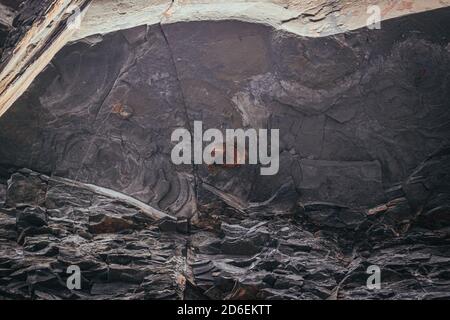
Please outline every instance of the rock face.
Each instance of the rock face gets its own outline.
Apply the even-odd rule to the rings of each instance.
[[[450,288],[446,279],[450,268],[450,221],[446,207],[436,207],[437,197],[449,199],[450,189],[447,182],[442,182],[436,192],[414,204],[403,198],[394,199],[387,204],[371,210],[357,210],[325,203],[309,203],[296,205],[289,210],[280,210],[280,206],[295,197],[295,193],[287,191],[294,185],[285,186],[283,195],[239,213],[218,198],[210,197],[208,205],[203,208],[200,222],[190,230],[176,227],[186,224],[181,220],[170,228],[167,220],[156,221],[145,217],[137,207],[75,186],[68,179],[63,181],[27,170],[18,170],[8,180],[6,201],[9,205],[0,205],[0,299],[290,299],[449,299]],[[402,189],[408,198],[413,192],[423,171],[448,162],[449,150],[443,150],[426,161],[406,180]],[[373,291],[366,288],[367,268],[373,265],[379,266],[382,271],[382,289]],[[74,265],[82,270],[81,290],[69,290],[67,268]],[[44,202],[30,201],[29,194],[35,194],[37,184],[44,193]],[[437,169],[424,178],[429,182],[438,180],[441,175]]]
[[[37,76],[51,60],[54,56],[66,43],[79,24],[79,20],[85,11],[91,0],[71,0],[67,1],[57,0],[27,0],[21,2],[20,9],[16,16],[4,4],[0,3],[1,12],[0,17],[2,24],[8,27],[6,41],[2,40],[2,54],[0,62],[0,116],[4,114],[25,91]],[[3,3],[9,4],[9,0]],[[6,24],[2,21],[6,19]]]
[[[13,3],[11,3],[7,1],[0,1],[0,56],[2,55],[3,51],[3,47],[4,45],[9,32],[11,31],[13,25],[13,21],[16,13],[15,9],[18,9],[13,7]]]
[[[175,234],[162,234],[155,223],[147,218],[136,208],[112,199],[78,188],[55,181],[48,177],[25,170],[13,175],[8,183],[7,203],[12,206],[0,208],[0,238],[1,264],[0,295],[1,299],[104,299],[108,298],[133,299],[171,299],[182,298],[184,290],[183,271],[187,260],[181,256],[185,248],[187,239]],[[72,265],[78,265],[82,271],[82,291],[72,291],[67,288],[67,268]],[[35,193],[37,178],[44,186],[45,201],[38,206],[34,203],[29,203],[28,193]],[[14,186],[18,183],[22,184],[21,190]]]
[[[448,298],[450,188],[449,182],[450,92],[448,77],[450,70],[449,8],[383,21],[382,30],[359,29],[320,37],[303,36],[261,21],[189,21],[167,9],[168,22],[136,26],[81,38],[65,46],[0,120],[0,297],[43,299],[69,298],[92,299],[112,298],[309,299],[423,299]],[[194,121],[203,121],[204,128],[237,128],[280,129],[280,172],[273,176],[261,176],[258,166],[239,166],[212,170],[206,165],[175,166],[171,160],[171,134],[176,127],[191,129]],[[69,265],[79,265],[83,273],[83,290],[69,290],[65,284]],[[384,283],[381,290],[371,291],[366,288],[368,266],[380,266]],[[85,188],[82,183],[105,189]],[[157,213],[149,216],[143,208]]]
[[[120,191],[174,214],[191,217],[196,209],[196,186],[203,181],[237,197],[243,202],[261,202],[270,198],[280,186],[292,180],[305,201],[337,202],[342,205],[373,206],[385,200],[384,190],[400,182],[429,155],[448,141],[449,93],[446,76],[450,68],[447,34],[433,29],[430,19],[443,19],[450,13],[444,10],[385,22],[382,30],[362,29],[351,33],[321,38],[303,38],[262,25],[240,22],[194,22],[138,27],[109,34],[100,39],[92,38],[69,45],[61,51],[28,91],[0,120],[0,163],[47,172]],[[171,134],[178,127],[190,128],[194,120],[203,121],[205,128],[281,128],[280,173],[272,177],[260,177],[258,167],[246,166],[211,173],[205,165],[175,167],[170,160]]]

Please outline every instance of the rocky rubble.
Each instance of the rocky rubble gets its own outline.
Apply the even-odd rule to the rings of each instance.
[[[0,208],[0,298],[6,299],[328,299],[450,299],[450,214],[447,210],[448,200],[435,207],[436,198],[447,199],[450,193],[449,179],[440,179],[448,173],[449,148],[430,156],[400,187],[403,196],[372,209],[349,208],[329,203],[296,203],[295,207],[287,206],[280,212],[281,203],[299,200],[292,185],[288,185],[268,202],[238,212],[218,197],[208,197],[210,205],[201,208],[202,213],[190,229],[177,227],[188,222],[149,219],[137,207],[63,183],[55,179],[29,170],[9,171],[10,176],[7,182],[6,201]],[[366,287],[367,267],[378,265],[382,271],[382,290],[370,290]],[[67,267],[78,265],[82,272],[82,290],[69,290],[66,285]],[[421,199],[410,196],[418,186],[429,186],[429,195]]]
[[[183,297],[184,286],[185,260],[182,255],[186,250],[186,239],[176,234],[163,234],[157,226],[137,209],[113,199],[109,199],[81,189],[53,182],[46,176],[24,170],[12,175],[8,182],[7,204],[0,209],[0,252],[1,278],[0,298],[5,299],[149,299],[174,299]],[[69,290],[66,285],[67,268],[72,265],[78,265],[82,272],[82,289],[78,291]],[[43,197],[34,197],[42,192]]]
[[[213,299],[429,299],[449,299],[450,286],[448,271],[450,264],[450,211],[441,206],[435,208],[433,200],[438,194],[441,201],[449,195],[448,174],[448,148],[432,156],[419,167],[397,192],[412,200],[401,197],[392,200],[386,204],[370,210],[344,207],[328,203],[300,203],[291,216],[262,215],[243,216],[231,224],[222,222],[220,230],[216,235],[204,231],[194,234],[191,239],[195,260],[191,265],[196,283],[203,291],[204,296]],[[382,271],[382,290],[370,290],[366,288],[368,266],[378,265]],[[411,190],[417,187],[419,180],[421,185],[428,185],[430,196],[420,199],[411,197]],[[427,212],[437,213],[436,219],[428,216]],[[270,205],[259,209],[270,212]]]

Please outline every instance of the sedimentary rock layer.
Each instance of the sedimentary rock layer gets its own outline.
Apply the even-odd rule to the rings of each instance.
[[[90,1],[80,0],[74,0],[68,1],[58,0],[35,1],[31,0],[24,3],[15,21],[15,27],[9,33],[2,57],[0,68],[0,116],[4,114],[9,108],[23,93],[54,56],[67,42],[74,30],[72,26],[78,22],[70,20],[75,15],[81,15]]]
[[[443,149],[423,162],[395,193],[388,203],[368,211],[317,202],[286,205],[297,197],[292,185],[285,185],[271,201],[238,211],[210,193],[206,199],[199,225],[190,229],[187,220],[170,221],[149,219],[137,207],[113,197],[88,190],[69,180],[50,177],[27,170],[0,170],[0,299],[288,299],[448,299],[450,290],[447,279],[450,268],[448,203],[450,195],[449,172],[450,149]],[[66,284],[68,266],[78,265],[83,274],[80,290],[70,290]],[[366,286],[368,267],[375,265],[382,270],[382,285],[380,290],[369,290]],[[430,188],[424,193],[423,186]]]
[[[101,7],[111,1],[95,1],[81,27],[61,51],[43,55],[51,61],[28,88],[0,118],[0,298],[56,299],[61,298],[96,299],[112,298],[143,299],[242,299],[431,299],[448,298],[450,173],[450,82],[450,8],[402,16],[426,2],[407,2],[386,11],[396,18],[384,20],[380,31],[361,27],[361,21],[349,19],[343,31],[338,16],[352,8],[359,12],[370,2],[312,1],[223,2],[219,1],[134,1]],[[273,176],[261,176],[258,165],[229,167],[198,165],[175,166],[171,160],[171,132],[180,127],[190,130],[194,121],[202,121],[205,128],[249,128],[280,129],[280,172]],[[65,287],[66,267],[79,264],[84,274],[81,292]],[[383,288],[374,292],[366,288],[367,266],[378,265],[383,273]],[[446,5],[428,1],[433,8]],[[218,8],[227,9],[217,16]]]
[[[91,37],[64,47],[33,85],[1,119],[0,161],[4,164],[26,167],[117,190],[176,215],[194,216],[197,206],[196,192],[202,181],[239,198],[243,204],[268,200],[285,183],[293,181],[301,199],[334,202],[344,205],[375,205],[384,201],[386,190],[401,182],[417,165],[449,139],[448,81],[449,63],[447,24],[448,8],[440,11],[386,21],[381,30],[360,29],[353,32],[321,38],[302,37],[263,25],[236,21],[188,22],[137,27],[98,37]],[[170,159],[172,130],[179,127],[190,128],[194,120],[201,120],[206,128],[279,128],[281,132],[281,169],[277,176],[261,177],[256,165],[212,171],[202,165],[179,167],[173,165]]]
[[[449,0],[389,1],[370,1],[313,0],[309,1],[281,0],[262,1],[258,0],[237,0],[233,1],[211,0],[134,0],[130,1],[116,0],[49,0],[43,1],[25,0],[22,4],[14,29],[10,33],[3,59],[8,61],[0,67],[0,117],[21,96],[35,78],[66,43],[75,29],[79,29],[70,40],[75,41],[92,35],[103,34],[139,26],[147,25],[197,21],[219,21],[234,20],[261,24],[303,36],[320,37],[342,33],[364,27],[380,26],[381,21],[416,13],[446,7],[450,4]],[[92,1],[93,7],[88,11],[88,16],[82,24],[80,19]],[[0,16],[1,20],[10,19],[11,13],[5,12]],[[5,5],[17,9],[18,5],[6,0]],[[2,11],[9,11],[6,6],[2,6]]]
[[[3,49],[7,35],[11,30],[13,25],[13,21],[15,17],[16,13],[16,11],[6,3],[3,1],[1,2],[0,3],[0,56],[2,55]]]

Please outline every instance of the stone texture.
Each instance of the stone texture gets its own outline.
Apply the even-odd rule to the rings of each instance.
[[[0,2],[0,56],[2,55],[3,51],[3,47],[5,43],[7,37],[13,26],[13,21],[15,17],[16,13],[15,8],[11,8],[12,3],[4,3],[4,1]]]
[[[324,202],[299,203],[293,207],[279,206],[290,198],[292,184],[288,184],[270,200],[263,203],[254,203],[248,208],[237,211],[219,197],[206,199],[199,222],[190,230],[179,227],[187,222],[160,221],[158,225],[135,208],[108,197],[80,188],[66,180],[58,180],[27,170],[11,174],[19,178],[25,195],[36,187],[36,178],[45,184],[46,201],[40,206],[33,202],[13,207],[0,205],[0,298],[6,299],[271,299],[445,299],[449,288],[446,278],[450,265],[448,256],[450,221],[441,201],[437,207],[433,207],[437,200],[431,196],[411,203],[407,198],[398,198],[371,210],[352,208]],[[446,166],[449,148],[440,151],[421,164],[403,184],[406,195],[425,168]],[[66,267],[77,264],[82,270],[82,291],[70,290],[65,286]],[[376,264],[382,269],[382,289],[374,291],[366,289],[367,267]],[[450,192],[450,188],[445,182],[429,190],[439,196]],[[440,175],[438,169],[426,177],[431,180]],[[56,196],[60,201],[50,200]]]
[[[7,186],[0,183],[0,202],[4,202],[6,198],[6,194]]]
[[[382,176],[380,164],[377,162],[338,162],[314,160],[300,160],[301,178],[300,190],[305,200],[317,200],[327,202],[340,202],[346,204],[374,205],[383,201],[384,195],[382,184]]]
[[[13,206],[25,204],[36,205],[40,205],[44,203],[47,184],[40,179],[38,175],[34,175],[31,177],[27,177],[20,173],[17,173],[12,175],[8,181],[7,196],[7,206]]]
[[[389,189],[407,177],[416,166],[449,139],[447,103],[449,92],[444,79],[450,66],[445,33],[436,39],[428,12],[411,18],[407,17],[385,22],[382,32],[361,29],[350,34],[321,38],[303,38],[262,25],[240,22],[191,22],[138,27],[71,44],[62,50],[29,90],[1,120],[0,147],[1,162],[34,169],[117,190],[180,217],[192,217],[202,200],[197,197],[199,181],[204,181],[246,203],[267,201],[285,182],[293,181],[302,201],[331,201],[346,205],[372,206],[384,201],[383,189]],[[281,170],[276,177],[261,177],[254,165],[212,171],[206,166],[173,167],[170,160],[170,133],[177,127],[189,128],[194,120],[203,120],[205,127],[231,128],[242,127],[281,128]],[[301,175],[306,163],[316,163],[321,169],[321,181],[334,180],[331,194],[325,189],[311,189],[308,173]],[[437,18],[448,13],[447,8],[432,14]],[[350,184],[356,192],[346,192]]]
[[[187,239],[176,234],[169,236],[160,232],[157,227],[151,226],[152,222],[137,210],[123,205],[114,200],[74,187],[69,187],[50,181],[47,190],[53,194],[65,195],[65,199],[78,199],[78,202],[71,201],[51,202],[51,208],[32,204],[16,208],[0,206],[0,299],[7,299],[139,299],[149,298],[182,299],[184,290],[181,272],[185,268],[186,258],[182,254]],[[82,291],[70,291],[66,285],[67,276],[66,269],[72,265],[78,265],[82,271]],[[36,177],[45,178],[34,173],[21,173],[23,190],[33,190]]]
[[[74,31],[79,25],[80,20],[91,0],[72,0],[68,1],[50,0],[26,0],[21,2],[20,9],[14,19],[2,48],[0,63],[0,116],[4,114],[28,88],[38,75],[48,64],[57,52],[67,43]],[[5,6],[0,3],[2,11],[0,21],[4,19]],[[12,13],[7,14],[12,20]]]
[[[381,32],[364,29],[317,38],[301,36],[270,24],[239,21],[174,21],[134,27],[78,40],[61,50],[22,97],[0,119],[0,299],[314,299],[448,299],[449,245],[449,97],[448,75],[450,68],[448,9],[441,10],[383,22]],[[280,171],[276,176],[261,177],[258,166],[209,167],[205,165],[174,166],[170,160],[170,135],[176,127],[190,128],[194,120],[202,120],[207,128],[277,128],[281,129]],[[65,284],[67,266],[76,264],[83,270],[82,291],[69,290]],[[371,291],[366,288],[367,267],[374,264],[381,266],[383,281],[382,291]],[[137,202],[169,214],[162,221],[147,216]],[[329,7],[324,13],[317,12],[301,19],[327,20]],[[135,201],[114,197],[115,190]],[[102,186],[109,192],[95,192]],[[431,21],[444,21],[439,27]]]

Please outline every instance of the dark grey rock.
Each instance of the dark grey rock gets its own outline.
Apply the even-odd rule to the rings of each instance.
[[[0,203],[4,203],[6,199],[6,196],[7,186],[0,183]]]
[[[175,221],[171,219],[163,219],[163,220],[159,222],[158,226],[162,231],[167,232],[173,232],[177,231],[178,225],[177,221]]]
[[[93,46],[81,41],[66,46],[30,88],[0,120],[0,159],[3,164],[29,166],[29,150],[33,150],[33,169],[83,181],[123,192],[179,216],[190,218],[196,214],[197,192],[194,181],[203,180],[245,202],[265,202],[291,178],[303,201],[329,201],[346,205],[373,206],[391,199],[385,199],[383,187],[397,184],[449,138],[446,126],[450,114],[446,105],[449,93],[444,80],[450,67],[449,53],[441,39],[447,37],[445,29],[434,29],[427,15],[417,14],[411,22],[408,17],[386,22],[383,32],[360,29],[347,38],[303,38],[262,25],[234,21],[178,23],[119,31],[104,36]],[[212,173],[206,165],[174,167],[170,161],[170,136],[174,128],[191,126],[193,120],[203,120],[205,128],[255,127],[281,129],[281,170],[277,176],[260,178],[257,167],[218,168]],[[324,51],[333,59],[321,59]],[[441,10],[436,16],[445,15],[446,10]]]
[[[315,199],[320,201],[329,202],[338,202],[345,205],[353,205],[357,204],[364,205],[372,205],[380,203],[384,200],[384,194],[382,182],[382,171],[379,162],[337,162],[310,160],[301,160],[300,164],[302,175],[300,186],[303,201],[311,201]]]
[[[42,227],[48,225],[47,219],[47,215],[44,209],[37,207],[36,208],[30,207],[26,207],[23,211],[19,211],[16,218],[17,222],[17,227],[20,229],[24,229],[28,227]]]
[[[15,241],[17,238],[16,223],[16,219],[12,217],[0,212],[0,239],[3,239],[11,241]]]
[[[266,246],[270,245],[271,238],[269,233],[264,226],[259,227],[258,225],[249,229],[236,225],[230,225],[223,223],[222,226],[222,230],[225,234],[225,238],[222,242],[221,251],[226,254],[237,255],[250,255],[258,253]]]
[[[179,218],[176,223],[176,230],[182,233],[187,234],[189,233],[190,229],[190,223],[188,219],[181,219]]]
[[[45,200],[45,195],[47,187],[46,183],[40,179],[38,175],[27,176],[21,173],[14,173],[8,181],[8,187],[6,197],[6,205],[13,207],[17,205],[27,204],[32,205],[42,205]]]
[[[0,173],[0,188],[8,178],[5,207],[0,198],[0,299],[180,299],[190,297],[220,299],[447,299],[450,264],[449,198],[449,148],[440,148],[449,138],[449,89],[446,81],[450,68],[447,25],[437,27],[421,15],[385,22],[382,31],[357,30],[348,34],[318,39],[301,37],[265,25],[231,21],[188,22],[134,28],[99,36],[96,42],[76,42],[66,46],[0,121]],[[170,159],[172,129],[191,126],[193,120],[202,120],[207,128],[255,127],[281,129],[280,171],[276,176],[261,177],[257,166],[208,167],[201,165],[173,166]],[[36,172],[45,172],[119,191],[170,214],[175,218],[154,221],[124,202],[77,187],[69,181],[58,182]],[[65,286],[66,268],[76,264],[83,272],[82,290],[70,292]],[[366,287],[368,265],[378,265],[382,272],[382,290],[372,291]],[[16,169],[31,166],[36,171]]]

